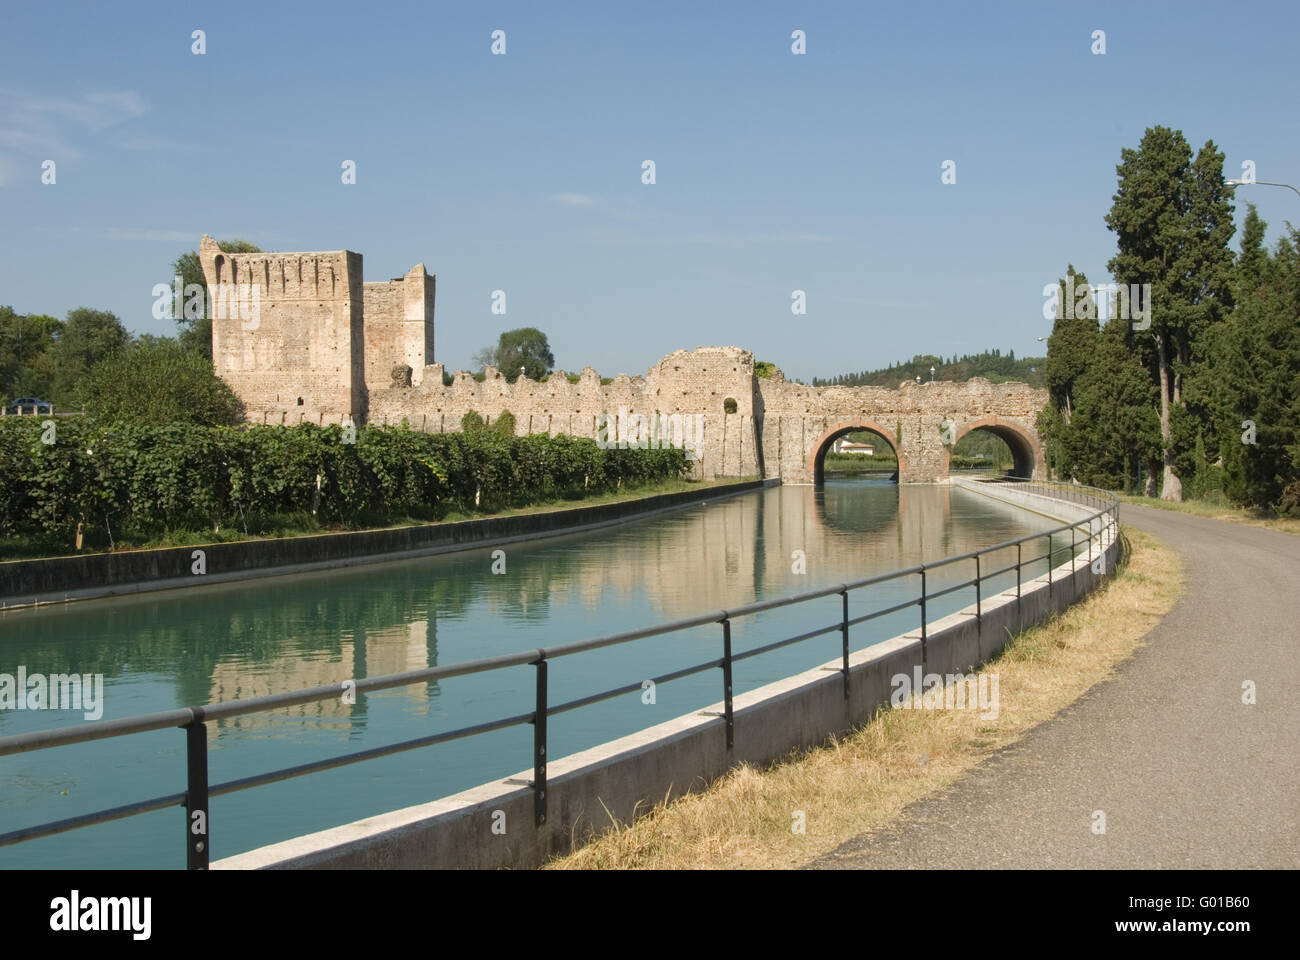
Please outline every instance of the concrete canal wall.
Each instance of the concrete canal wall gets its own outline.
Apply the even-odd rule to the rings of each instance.
[[[416,557],[588,530],[779,484],[779,479],[707,486],[701,489],[604,504],[503,517],[321,535],[16,561],[0,562],[0,610],[203,585]]]
[[[654,803],[709,783],[740,762],[764,764],[781,758],[792,749],[816,745],[863,722],[890,699],[896,675],[965,673],[999,653],[1010,634],[1043,621],[1089,592],[1118,561],[1120,546],[1115,531],[1096,529],[1093,556],[1105,564],[1072,559],[1039,578],[1023,582],[1019,599],[1013,589],[983,599],[979,617],[974,605],[930,623],[924,649],[918,629],[851,654],[847,700],[839,659],[734,698],[734,748],[727,750],[721,703],[549,763],[547,824],[535,827],[531,770],[447,797],[257,849],[213,863],[213,869],[532,868],[610,823],[610,816],[627,823]],[[1095,509],[1002,486],[953,481],[964,488],[1070,522],[1090,515]]]

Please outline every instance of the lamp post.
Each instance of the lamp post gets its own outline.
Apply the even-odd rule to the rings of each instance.
[[[1243,185],[1261,184],[1278,186],[1290,189],[1300,195],[1300,189],[1290,184],[1278,182],[1258,180],[1235,179],[1231,179],[1225,182],[1230,187],[1234,188]]]

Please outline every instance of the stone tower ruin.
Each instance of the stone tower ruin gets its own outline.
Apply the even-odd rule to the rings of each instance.
[[[837,438],[860,429],[875,433],[897,454],[899,480],[929,482],[947,478],[952,445],[969,430],[981,429],[1002,437],[1013,452],[1016,476],[1046,476],[1046,466],[1035,422],[1049,394],[1021,383],[905,381],[897,387],[816,387],[789,381],[770,364],[760,371],[751,352],[732,345],[674,351],[642,375],[601,378],[591,366],[572,376],[559,369],[536,382],[522,375],[512,381],[491,365],[478,377],[461,370],[453,376],[433,359],[435,278],[419,263],[400,279],[363,283],[361,254],[348,251],[293,253],[226,253],[207,235],[200,244],[200,257],[212,300],[214,368],[243,401],[248,421],[272,424],[385,424],[438,433],[458,431],[467,412],[475,412],[489,424],[510,412],[517,434],[565,434],[623,446],[661,443],[654,423],[681,424],[684,436],[668,438],[674,447],[685,443],[685,424],[690,423],[694,475],[781,477],[786,483],[815,483],[823,479],[825,455]]]
[[[389,387],[394,365],[409,365],[416,385],[433,357],[435,279],[418,263],[402,278],[365,284],[361,254],[349,251],[290,253],[226,253],[206,234],[198,251],[210,294],[214,369],[243,401],[247,420],[264,423],[364,423],[369,391]]]

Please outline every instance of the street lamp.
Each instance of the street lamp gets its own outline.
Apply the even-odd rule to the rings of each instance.
[[[1272,185],[1289,188],[1300,195],[1300,189],[1290,184],[1285,183],[1259,180],[1231,179],[1226,182],[1228,186],[1233,188],[1243,185],[1259,184]]]

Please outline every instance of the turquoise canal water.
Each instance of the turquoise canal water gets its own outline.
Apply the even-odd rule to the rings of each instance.
[[[908,486],[861,478],[763,490],[597,531],[508,545],[505,574],[493,574],[489,549],[319,573],[0,614],[0,672],[104,674],[103,720],[341,682],[595,637],[873,575],[1047,530],[1057,522],[942,485]],[[212,784],[528,711],[534,698],[534,667],[522,666],[391,690],[209,724]],[[439,797],[531,768],[531,726],[524,725],[212,799],[210,827],[213,859]],[[172,729],[0,758],[0,832],[185,790],[184,733]],[[184,867],[184,813],[179,807],[0,849],[0,867]],[[552,705],[719,657],[722,631],[717,624],[553,660],[548,670]],[[657,686],[654,705],[643,703],[640,691],[550,718],[549,754],[556,758],[721,700],[720,669]],[[732,646],[736,653],[839,620],[840,598],[833,596],[735,621]],[[840,640],[836,632],[735,664],[734,685],[738,693],[837,658]],[[2,710],[0,736],[84,722],[80,712]],[[913,577],[854,592],[849,609],[852,617],[916,596],[919,578]],[[914,608],[852,628],[853,650],[915,628],[919,612]],[[970,588],[931,603],[931,619],[974,602]],[[930,574],[931,590],[973,576],[973,563]],[[1025,557],[1046,552],[1045,537],[1024,549]],[[806,574],[793,572],[795,550],[806,556]],[[1014,563],[1014,548],[984,567]],[[1012,572],[985,593],[1015,584]]]

